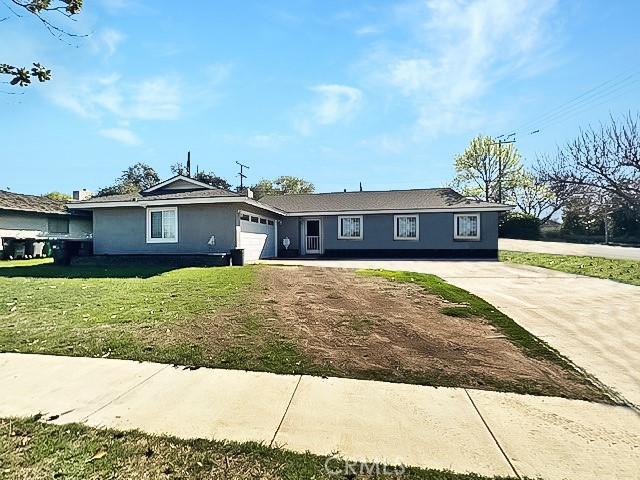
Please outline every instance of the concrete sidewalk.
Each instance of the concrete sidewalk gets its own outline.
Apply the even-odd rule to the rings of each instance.
[[[168,365],[117,360],[46,356],[4,353],[0,355],[0,417],[43,414],[54,423],[83,422],[91,426],[132,429],[187,438],[209,438],[259,442],[328,456],[336,451],[348,459],[410,465],[489,475],[514,475],[555,479],[571,478],[592,479],[638,478],[640,467],[640,417],[632,409],[578,401],[454,388],[442,388],[345,379],[279,375],[266,373],[207,369],[190,370]]]

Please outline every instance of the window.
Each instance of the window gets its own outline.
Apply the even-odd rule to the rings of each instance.
[[[363,237],[362,225],[363,225],[363,216],[338,216],[338,239],[344,239],[361,240]]]
[[[249,221],[250,218],[248,214],[241,214],[240,219],[245,221]]]
[[[394,215],[394,240],[419,240],[419,222],[418,215]]]
[[[272,220],[267,220],[268,225],[272,225],[272,226],[274,225],[274,221]]]
[[[48,232],[52,234],[69,234],[69,218],[48,218]]]
[[[454,214],[454,239],[469,240],[480,240],[480,214]]]
[[[160,208],[151,208],[147,209],[147,243],[176,243],[178,240],[178,228],[177,207],[164,207]]]
[[[255,223],[259,223],[259,217],[255,216],[251,216],[251,222]]]
[[[267,219],[263,218],[260,218],[260,223],[263,224],[267,224]]]

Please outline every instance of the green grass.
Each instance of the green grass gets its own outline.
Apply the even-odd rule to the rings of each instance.
[[[172,437],[147,435],[139,432],[120,432],[108,429],[96,429],[77,424],[61,425],[46,424],[35,419],[0,419],[0,478],[14,480],[49,479],[84,480],[141,478],[152,479],[311,479],[342,480],[347,479],[400,478],[408,480],[481,480],[487,477],[456,474],[444,471],[397,467],[388,467],[386,475],[365,474],[349,475],[354,472],[371,472],[376,470],[376,466],[345,462],[340,459],[292,452],[255,443],[239,443],[202,440],[183,440]],[[384,472],[383,466],[378,466],[377,471]]]
[[[448,283],[434,275],[400,271],[376,270],[358,270],[360,274],[382,277],[389,280],[414,283],[425,289],[428,293],[436,295],[459,306],[444,308],[446,315],[462,317],[479,317],[484,319],[492,325],[511,342],[520,347],[530,356],[550,360],[564,368],[573,369],[563,357],[559,355],[556,351],[526,330],[486,301],[460,288]]]
[[[243,302],[251,300],[256,267],[195,268],[169,269],[157,266],[111,266],[107,267],[57,266],[45,261],[0,262],[0,350],[86,356],[107,356],[177,363],[192,364],[202,362],[203,353],[200,344],[192,338],[179,335],[181,329],[197,330],[200,316],[213,314],[224,309],[232,309]],[[171,337],[178,339],[173,343],[167,341]]]
[[[612,259],[597,257],[561,255],[507,251],[500,251],[499,257],[500,261],[543,267],[564,272],[611,280],[640,286],[640,261]]]
[[[61,266],[53,265],[50,260],[0,262],[0,351],[130,359],[203,367],[214,367],[264,371],[286,374],[301,373],[327,375],[334,373],[331,368],[311,362],[298,346],[273,324],[266,321],[269,312],[246,309],[261,293],[256,277],[259,266],[204,268],[173,268],[157,265]]]

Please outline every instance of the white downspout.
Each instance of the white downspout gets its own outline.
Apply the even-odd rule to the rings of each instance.
[[[278,220],[274,219],[274,232],[275,236],[274,247],[274,258],[278,258]]]

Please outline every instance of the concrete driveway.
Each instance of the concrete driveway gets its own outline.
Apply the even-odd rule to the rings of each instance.
[[[615,246],[595,244],[579,244],[559,242],[551,242],[511,239],[499,239],[499,249],[516,251],[566,255],[591,256],[616,259],[636,260],[640,261],[640,248]]]
[[[281,264],[293,264],[349,268],[374,268],[410,271],[434,274],[485,299],[535,335],[543,339],[557,350],[636,406],[640,406],[640,287],[604,280],[563,273],[542,268],[487,261],[374,260],[287,260],[279,259],[271,262]]]

